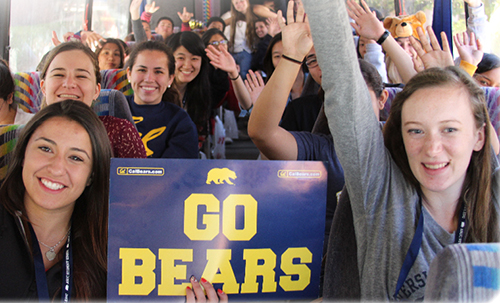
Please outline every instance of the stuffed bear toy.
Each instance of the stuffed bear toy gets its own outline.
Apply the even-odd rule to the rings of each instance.
[[[395,39],[403,37],[409,37],[413,35],[416,38],[420,40],[416,30],[417,27],[421,27],[425,24],[426,20],[426,16],[424,12],[418,11],[415,15],[410,15],[391,17],[386,17],[383,22],[384,26],[391,34]]]

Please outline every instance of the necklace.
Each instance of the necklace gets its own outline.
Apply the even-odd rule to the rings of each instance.
[[[49,261],[53,261],[55,258],[57,254],[55,253],[55,249],[69,234],[71,230],[71,227],[70,227],[67,233],[53,246],[49,246],[42,242],[43,241],[38,240],[38,242],[44,246],[49,249],[45,254],[47,258]]]

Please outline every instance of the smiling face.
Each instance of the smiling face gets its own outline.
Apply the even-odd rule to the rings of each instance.
[[[94,68],[91,60],[82,50],[71,50],[60,53],[54,57],[48,68],[45,78],[41,80],[41,89],[46,98],[46,101],[49,105],[55,102],[59,102],[68,99],[81,101],[90,106],[95,99],[99,96],[100,88],[100,84],[96,84],[96,77]]]
[[[196,78],[200,72],[202,61],[201,56],[194,55],[189,52],[185,47],[181,45],[174,51],[175,65],[175,76],[177,83],[181,84],[186,84],[190,82]]]
[[[102,48],[100,52],[98,57],[99,65],[100,70],[112,69],[116,69],[120,68],[121,58],[119,46],[114,43],[106,43]]]
[[[152,105],[161,103],[163,93],[165,92],[168,86],[172,84],[174,76],[169,74],[168,65],[168,58],[166,54],[161,51],[155,50],[144,50],[138,54],[134,64],[131,68],[127,68],[127,75],[132,87],[134,91],[134,103],[141,105],[147,104]]]
[[[411,171],[420,184],[424,195],[428,192],[444,193],[454,197],[460,193],[471,158],[472,152],[482,150],[484,143],[484,127],[477,129],[469,100],[469,94],[464,89],[449,85],[444,87],[434,87],[417,90],[405,102],[402,109],[402,127],[403,139]]]
[[[72,212],[76,201],[90,181],[93,159],[90,137],[84,128],[76,122],[62,117],[53,117],[46,121],[35,130],[27,145],[23,164],[22,175],[23,182],[26,189],[24,201],[28,213],[52,211]]]
[[[268,32],[268,28],[265,22],[261,21],[257,21],[256,23],[255,21],[255,29],[256,33],[259,38],[264,38]]]
[[[232,3],[234,7],[236,10],[237,11],[243,14],[246,14],[246,12],[249,6],[249,4],[248,0],[232,0]]]

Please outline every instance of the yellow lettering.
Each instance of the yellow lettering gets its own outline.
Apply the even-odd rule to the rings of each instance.
[[[205,278],[213,283],[223,283],[223,291],[229,294],[235,294],[239,292],[239,285],[237,282],[230,262],[231,258],[231,249],[207,249],[207,264],[202,275]],[[220,273],[216,272],[220,271]]]
[[[271,249],[267,248],[265,249],[245,249],[243,253],[243,259],[246,260],[245,271],[245,277],[244,282],[241,286],[241,293],[257,293],[258,289],[257,276],[262,276],[262,292],[276,292],[277,284],[275,280],[275,273],[274,269],[276,265],[276,254]],[[264,262],[260,265],[258,264],[259,260]]]
[[[250,195],[244,195],[232,194],[225,199],[223,205],[223,234],[231,241],[249,241],[257,232],[257,201]],[[236,229],[236,206],[244,206],[244,228],[240,230]]]
[[[202,240],[209,241],[215,238],[219,232],[219,214],[202,214],[203,218],[202,223],[206,225],[206,229],[198,229],[197,224],[198,214],[198,205],[205,205],[207,209],[207,212],[220,212],[219,200],[213,194],[192,194],[185,200],[184,207],[184,232],[189,239],[194,240]]]
[[[153,155],[154,152],[147,146],[148,142],[156,138],[162,134],[165,131],[166,127],[159,127],[161,128],[153,129],[141,138],[145,147],[146,153],[148,157],[152,155]]]
[[[148,248],[120,248],[119,253],[119,257],[122,261],[122,282],[118,287],[118,295],[138,295],[147,296],[156,287],[156,277],[153,271],[156,266],[156,257]],[[136,285],[136,277],[142,277],[142,282]],[[136,265],[136,260],[142,260],[142,265]]]
[[[158,287],[158,296],[184,296],[186,293],[186,287],[192,285],[188,282],[179,284],[175,284],[175,279],[183,280],[187,279],[187,265],[175,265],[175,260],[180,260],[186,262],[193,262],[193,249],[159,249],[159,255],[158,257],[161,261],[161,281]]]
[[[298,247],[296,248],[289,248],[282,254],[281,259],[281,268],[286,275],[280,277],[280,286],[286,291],[301,291],[305,289],[310,283],[311,273],[310,269],[305,263],[312,263],[312,254],[308,248],[304,247]],[[300,258],[300,264],[293,264],[293,259]],[[292,275],[298,275],[298,280],[292,280]]]

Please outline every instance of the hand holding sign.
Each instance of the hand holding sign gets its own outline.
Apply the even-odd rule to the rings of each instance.
[[[220,289],[216,292],[212,284],[202,277],[199,283],[193,275],[190,280],[192,288],[188,286],[186,290],[186,303],[197,302],[228,302],[228,298],[227,294]]]

